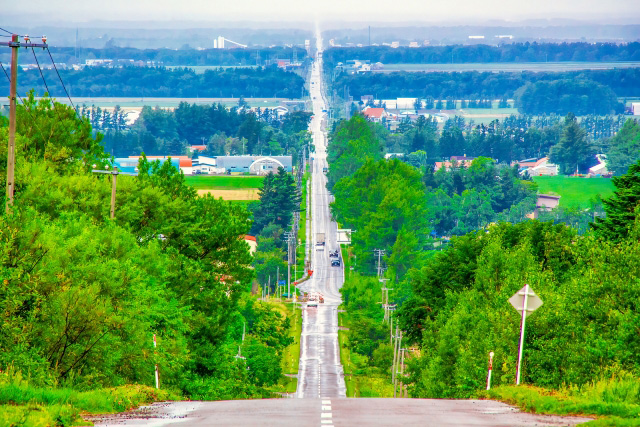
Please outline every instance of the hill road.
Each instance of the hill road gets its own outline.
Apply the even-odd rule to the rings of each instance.
[[[291,399],[269,399],[261,400],[160,402],[126,413],[93,418],[96,426],[279,426],[322,426],[477,426],[496,427],[571,426],[590,420],[586,418],[536,415],[525,413],[503,403],[486,400],[471,400],[347,398],[343,369],[340,360],[337,309],[341,301],[340,288],[344,281],[344,264],[341,258],[329,257],[329,253],[338,249],[336,223],[331,220],[329,206],[332,197],[326,189],[326,144],[327,104],[322,91],[322,40],[318,31],[317,38],[317,53],[311,74],[310,91],[314,115],[310,125],[316,150],[312,155],[311,222],[307,227],[311,267],[314,272],[309,280],[300,285],[300,289],[307,292],[321,292],[325,301],[316,307],[303,307],[303,322],[297,391]],[[324,233],[325,246],[315,245],[317,233]],[[340,266],[331,266],[331,260],[341,260]]]

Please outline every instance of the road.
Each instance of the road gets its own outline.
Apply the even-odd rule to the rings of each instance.
[[[344,280],[343,264],[339,267],[332,267],[330,263],[329,252],[338,248],[337,240],[337,224],[331,220],[329,209],[331,197],[326,188],[326,177],[322,169],[327,168],[326,151],[327,137],[325,129],[327,104],[322,95],[322,39],[317,37],[317,55],[312,68],[310,80],[310,94],[312,101],[314,115],[310,125],[315,151],[312,155],[311,228],[311,267],[314,272],[310,279],[299,286],[300,290],[307,292],[320,292],[324,297],[324,303],[314,307],[304,307],[299,370],[296,397],[303,398],[345,397],[346,391],[339,349],[337,308],[341,301],[340,288]],[[317,246],[315,240],[317,233],[325,233],[325,246]]]
[[[521,412],[509,405],[492,401],[466,400],[462,401],[426,399],[273,399],[246,401],[186,402],[157,403],[129,413],[95,420],[97,426],[176,426],[202,427],[213,426],[258,426],[299,427],[312,426],[316,427],[345,426],[395,426],[450,427],[457,426],[492,427],[526,427],[571,426],[590,420],[585,418],[536,415]]]
[[[326,189],[326,178],[323,172],[326,162],[326,134],[323,128],[325,102],[321,93],[321,54],[319,54],[311,75],[311,93],[315,118],[310,124],[317,153],[313,155],[311,238],[318,232],[325,232],[327,246],[322,250],[316,250],[315,245],[310,245],[313,277],[299,287],[306,291],[317,291],[324,294],[325,302],[316,308],[303,308],[303,320],[297,399],[271,399],[242,401],[192,402],[161,402],[127,413],[94,418],[95,426],[203,426],[325,426],[439,426],[519,427],[570,426],[590,420],[585,418],[535,415],[524,413],[508,405],[496,401],[417,399],[345,399],[346,389],[339,355],[337,309],[341,299],[339,290],[344,280],[343,267],[331,267],[327,251],[337,248],[337,226],[331,219],[329,212],[330,195]]]

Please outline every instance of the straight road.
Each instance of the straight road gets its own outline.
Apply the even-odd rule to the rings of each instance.
[[[311,93],[315,117],[311,124],[316,151],[314,155],[313,168],[311,241],[315,238],[317,232],[325,233],[326,243],[324,250],[316,250],[315,245],[311,245],[313,274],[311,279],[299,286],[303,291],[317,291],[323,293],[326,302],[315,308],[304,308],[297,399],[277,399],[205,402],[160,402],[126,413],[94,418],[95,426],[145,426],[149,427],[174,426],[275,426],[282,427],[321,426],[437,426],[520,427],[571,426],[590,420],[582,417],[565,417],[528,414],[501,402],[470,400],[403,399],[346,399],[343,372],[340,362],[337,334],[337,308],[341,301],[339,290],[344,280],[343,267],[331,267],[328,252],[337,248],[337,226],[331,219],[328,208],[331,198],[326,189],[326,177],[322,171],[326,166],[326,134],[324,127],[326,103],[321,90],[322,40],[318,37],[318,54],[311,76]]]
[[[310,92],[314,114],[310,126],[316,151],[312,156],[311,223],[311,266],[314,272],[310,279],[299,286],[300,290],[307,292],[320,292],[324,297],[324,303],[314,307],[303,307],[303,321],[301,337],[301,349],[296,397],[303,398],[346,397],[346,390],[342,365],[340,361],[337,308],[341,301],[340,289],[344,280],[343,262],[340,267],[332,267],[328,253],[340,247],[337,243],[337,224],[331,220],[329,209],[331,197],[326,188],[326,177],[323,170],[328,167],[326,157],[327,135],[325,130],[327,105],[323,96],[322,83],[322,41],[319,31],[316,38],[317,54],[312,67],[310,82]],[[325,246],[317,246],[315,240],[317,233],[325,233]]]

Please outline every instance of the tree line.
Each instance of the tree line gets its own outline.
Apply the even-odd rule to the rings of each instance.
[[[268,67],[246,68],[223,68],[206,70],[203,74],[197,74],[193,69],[185,68],[170,69],[162,67],[136,67],[128,66],[120,68],[86,67],[81,70],[59,70],[61,77],[72,97],[165,97],[218,98],[261,97],[298,98],[303,96],[304,80],[295,73],[283,71],[274,65]],[[21,72],[18,84],[18,93],[25,93],[33,87],[40,94],[46,91],[39,69]],[[50,92],[49,96],[66,98],[66,94],[54,70],[42,70]],[[0,83],[0,90],[9,90],[8,82],[4,78]]]
[[[107,152],[117,157],[125,157],[143,152],[150,155],[183,155],[189,145],[205,145],[206,149],[198,154],[213,156],[253,154],[276,155],[292,155],[295,161],[302,147],[310,143],[307,129],[311,114],[299,111],[293,111],[281,117],[272,109],[267,108],[254,111],[249,110],[241,98],[241,107],[236,106],[228,108],[221,104],[200,105],[181,102],[175,110],[167,110],[160,108],[143,107],[140,116],[130,128],[120,129],[114,128],[111,121],[104,122],[100,120],[104,113],[100,114],[98,108],[86,110],[96,120],[97,128],[105,130],[103,143]]]
[[[440,100],[449,98],[470,100],[485,99],[516,99],[516,105],[521,113],[530,114],[550,113],[565,114],[570,111],[577,115],[596,114],[602,115],[614,112],[621,113],[624,107],[618,104],[616,97],[640,97],[640,68],[597,70],[589,70],[566,72],[523,72],[519,73],[461,72],[451,72],[415,73],[411,72],[373,73],[351,75],[343,73],[335,77],[331,86],[341,93],[346,86],[350,95],[357,99],[365,95],[372,95],[377,99],[394,99],[398,97],[412,97]]]
[[[618,44],[614,43],[588,43],[584,42],[570,43],[547,43],[528,42],[524,43],[506,43],[499,46],[479,45],[470,45],[427,46],[415,48],[406,47],[392,48],[388,46],[367,46],[355,48],[347,47],[333,47],[323,52],[323,59],[326,67],[332,69],[340,62],[344,63],[348,60],[358,59],[387,64],[407,63],[412,64],[482,63],[544,62],[563,62],[568,61],[585,62],[640,61],[640,42],[635,42]]]
[[[140,159],[138,177],[118,177],[115,220],[109,220],[111,177],[91,173],[92,168],[105,169],[111,160],[102,148],[100,134],[94,136],[88,119],[78,119],[73,109],[45,98],[37,102],[31,95],[17,111],[16,163],[16,200],[10,212],[0,214],[0,317],[0,366],[4,372],[9,367],[29,377],[34,385],[64,384],[68,387],[89,389],[135,383],[154,385],[154,364],[159,366],[161,386],[195,399],[229,399],[273,396],[268,389],[280,380],[283,350],[292,340],[287,336],[291,320],[270,305],[257,302],[250,292],[254,276],[253,261],[244,238],[251,228],[250,214],[244,207],[207,196],[199,198],[172,163]],[[6,118],[0,119],[0,183],[5,186],[8,130]],[[244,359],[234,358],[240,346]],[[243,341],[243,324],[247,330]]]

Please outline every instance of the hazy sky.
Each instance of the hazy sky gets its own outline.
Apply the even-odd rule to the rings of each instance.
[[[322,21],[330,20],[351,21],[414,21],[481,24],[490,20],[520,21],[527,19],[552,19],[557,18],[594,21],[601,23],[640,23],[640,0],[425,0],[316,0],[122,0],[29,0],[28,4],[29,16],[25,12],[25,3],[18,1],[4,1],[0,22],[8,26],[13,21],[22,24],[30,19],[49,22],[54,25],[61,21],[69,22],[122,20],[139,21],[155,20],[168,21],[241,21],[246,20],[269,21],[312,21],[318,18]],[[6,22],[2,15],[9,18]]]

